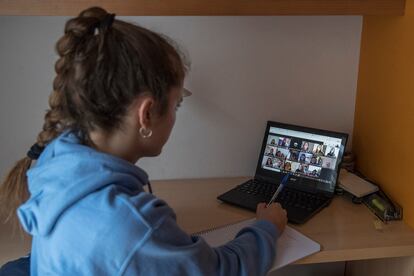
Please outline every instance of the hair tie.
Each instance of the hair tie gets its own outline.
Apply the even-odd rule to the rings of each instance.
[[[113,12],[112,14],[108,13],[108,15],[107,13],[101,21],[100,20],[99,26],[100,28],[105,29],[109,28],[113,24],[115,15]]]
[[[33,144],[29,151],[27,153],[27,157],[28,157],[33,160],[37,160],[43,151],[45,147],[44,146],[40,146],[38,143],[34,143],[36,144]]]

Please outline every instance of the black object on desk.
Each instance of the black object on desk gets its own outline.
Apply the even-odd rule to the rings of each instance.
[[[223,194],[218,196],[218,200],[255,211],[258,203],[263,202],[268,202],[277,188],[283,176],[287,173],[292,173],[286,186],[276,199],[287,211],[289,222],[299,224],[303,223],[329,204],[333,198],[348,134],[323,130],[268,121],[254,178],[242,184]]]
[[[364,204],[380,219],[385,222],[392,220],[401,220],[403,215],[403,211],[402,207],[395,202],[391,201],[384,192],[380,188],[380,190],[363,198]]]

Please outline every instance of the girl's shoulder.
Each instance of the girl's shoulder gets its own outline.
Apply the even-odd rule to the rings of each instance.
[[[153,228],[157,228],[166,218],[170,217],[175,220],[176,218],[175,212],[172,209],[165,201],[158,198],[154,195],[146,192],[140,192],[137,194],[132,196],[128,195],[121,195],[120,197],[124,204],[127,206],[131,213],[135,215],[137,219],[142,220],[148,227]]]

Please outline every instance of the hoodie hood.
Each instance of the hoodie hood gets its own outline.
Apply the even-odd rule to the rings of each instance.
[[[142,186],[148,182],[148,176],[142,169],[120,158],[97,151],[90,147],[80,144],[79,138],[72,132],[66,131],[50,143],[45,149],[34,166],[27,173],[30,199],[18,208],[17,213],[20,221],[24,229],[33,236],[38,235],[45,236],[50,233],[60,216],[75,203],[94,192],[113,184],[124,193],[131,195],[136,194],[143,190]]]

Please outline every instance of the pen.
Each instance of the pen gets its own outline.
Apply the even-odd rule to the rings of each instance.
[[[269,207],[276,198],[280,192],[281,192],[285,185],[291,173],[287,173],[282,180],[279,186],[268,203],[266,206],[267,207]]]

